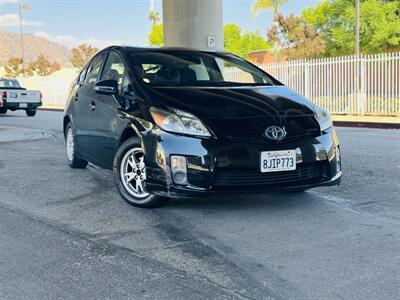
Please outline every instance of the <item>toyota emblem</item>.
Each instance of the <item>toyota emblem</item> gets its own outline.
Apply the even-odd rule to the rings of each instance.
[[[287,134],[285,128],[285,127],[274,126],[270,126],[265,130],[265,134],[267,138],[271,140],[278,141],[282,140],[286,135]]]

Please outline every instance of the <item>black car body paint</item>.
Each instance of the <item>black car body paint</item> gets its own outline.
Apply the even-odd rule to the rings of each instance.
[[[127,95],[120,96],[96,94],[93,86],[78,79],[72,84],[65,112],[64,126],[67,120],[73,121],[79,156],[101,167],[111,169],[114,156],[119,146],[127,136],[139,136],[144,150],[147,176],[146,189],[150,193],[171,197],[188,197],[208,195],[214,193],[263,192],[281,190],[300,189],[340,183],[341,171],[338,167],[336,155],[339,143],[334,127],[322,132],[317,119],[315,105],[272,78],[272,84],[258,85],[206,85],[186,84],[182,86],[172,85],[152,85],[142,81],[132,56],[136,53],[156,52],[165,54],[172,53],[196,53],[196,50],[167,48],[154,49],[123,47],[109,47],[93,57],[101,60],[98,81],[104,64],[104,60],[111,51],[120,56],[126,68],[126,73],[132,83],[132,91]],[[158,127],[148,110],[152,107],[163,109],[175,108],[189,113],[199,118],[211,133],[211,137],[200,137],[168,132]],[[272,173],[260,173],[260,153],[264,151],[287,150],[296,150],[297,170]],[[171,177],[170,160],[171,155],[185,156],[187,160],[187,185],[176,185]],[[281,141],[272,141],[265,136],[265,129],[274,125],[284,127],[287,134]],[[222,57],[228,54],[216,53]],[[82,72],[86,72],[86,66]]]

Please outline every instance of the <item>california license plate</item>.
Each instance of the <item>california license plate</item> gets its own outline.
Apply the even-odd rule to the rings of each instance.
[[[276,172],[285,171],[296,170],[296,150],[282,150],[280,151],[267,151],[261,152],[261,172]]]
[[[21,108],[27,108],[27,103],[20,103],[19,106]]]

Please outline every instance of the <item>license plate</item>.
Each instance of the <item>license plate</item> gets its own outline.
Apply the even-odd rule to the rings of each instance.
[[[21,108],[27,108],[27,103],[20,103],[19,106]]]
[[[283,150],[281,151],[267,151],[261,152],[261,159],[260,163],[261,167],[261,172],[276,172],[285,171],[296,170],[296,150]]]

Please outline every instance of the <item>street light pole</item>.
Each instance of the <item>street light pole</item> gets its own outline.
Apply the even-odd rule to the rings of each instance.
[[[356,34],[355,39],[355,53],[357,57],[358,58],[360,54],[360,0],[355,0],[356,2],[355,8],[356,10],[356,26],[355,30]]]
[[[19,14],[20,29],[21,41],[21,53],[22,67],[22,71],[24,78],[25,76],[25,65],[24,48],[23,29],[22,22],[22,9],[26,9],[25,10],[29,9],[29,5],[27,4],[18,4]]]

